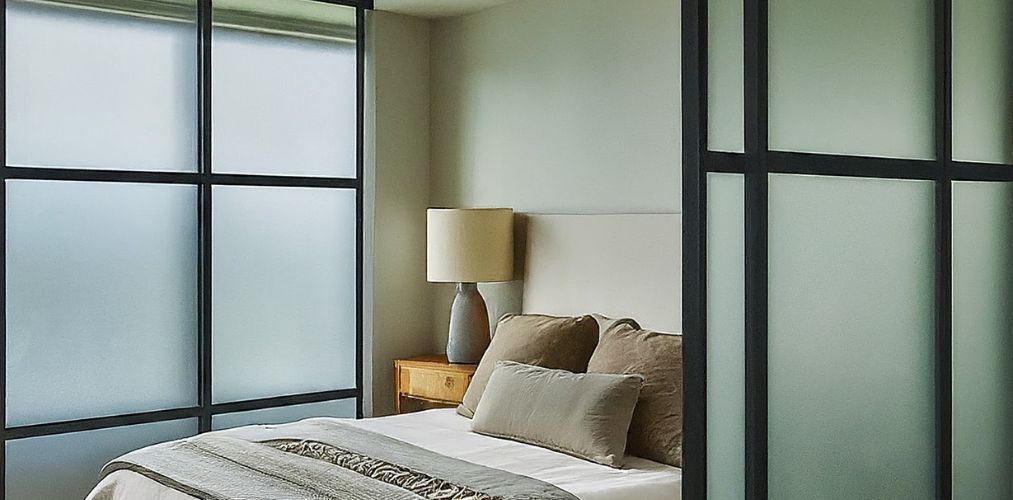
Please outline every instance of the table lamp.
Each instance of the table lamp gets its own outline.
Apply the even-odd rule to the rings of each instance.
[[[477,288],[477,283],[509,281],[513,279],[513,211],[509,208],[460,208],[456,209],[429,209],[427,213],[427,282],[457,282],[456,294],[451,309],[447,350],[448,361],[452,363],[478,363],[490,342],[489,319],[485,302]]]

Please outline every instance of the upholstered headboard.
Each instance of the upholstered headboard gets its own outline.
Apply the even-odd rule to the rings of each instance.
[[[559,315],[575,315],[595,312],[615,317],[633,317],[645,328],[670,332],[681,332],[681,295],[682,217],[677,214],[566,215],[521,214],[516,219],[518,260],[516,274],[521,281],[508,284],[482,287],[493,317],[509,312],[541,313]]]

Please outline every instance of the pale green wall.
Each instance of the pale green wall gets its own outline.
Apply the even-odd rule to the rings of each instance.
[[[366,358],[367,400],[364,406],[377,415],[393,412],[393,358],[431,353],[429,285],[425,282],[425,211],[429,204],[429,51],[430,23],[425,20],[375,10],[369,14],[367,68],[367,106],[373,109],[366,115],[373,118],[367,125],[366,161],[368,166],[366,184],[367,200],[372,199],[373,205],[367,204],[366,223],[366,291],[365,329],[367,333]]]
[[[681,208],[680,91],[679,8],[669,0],[553,0],[521,0],[466,16],[428,20],[377,11],[370,14],[367,103],[376,119],[368,125],[367,164],[375,164],[375,178],[366,178],[367,192],[375,192],[375,206],[367,207],[366,323],[368,404],[379,414],[391,411],[391,360],[396,357],[444,350],[452,287],[425,283],[425,207],[510,205],[518,211],[576,213],[678,212]],[[516,307],[508,300],[490,304],[491,309]],[[491,302],[497,300],[497,290],[485,290]]]
[[[669,0],[518,0],[471,15],[434,21],[432,37],[432,202],[436,205],[506,205],[521,211],[581,213],[678,212],[681,204],[679,3]]]
[[[520,212],[565,213],[670,213],[681,212],[681,101],[679,4],[670,0],[518,0],[474,14],[432,22],[431,204],[435,206],[509,206]],[[451,286],[433,285],[433,349],[445,349],[449,307],[453,295]],[[486,298],[501,295],[485,287]]]

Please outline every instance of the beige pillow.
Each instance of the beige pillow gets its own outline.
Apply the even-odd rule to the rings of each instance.
[[[630,423],[643,379],[638,375],[628,375],[575,373],[505,361],[497,363],[472,422],[472,430],[478,433],[514,440],[547,448],[612,467],[621,467],[624,455]]]
[[[584,372],[598,341],[597,323],[591,316],[571,317],[556,317],[540,315],[506,315],[500,320],[490,345],[480,362],[458,410],[460,414],[469,418],[473,416],[497,361],[512,361],[549,368],[562,369],[574,372]]]
[[[607,331],[619,323],[627,323],[634,327],[639,329],[640,325],[634,320],[630,318],[614,318],[597,313],[592,313],[591,316],[595,319],[598,324],[599,330],[599,339]]]
[[[588,373],[641,374],[645,379],[630,427],[627,450],[630,454],[677,467],[681,467],[682,443],[682,336],[638,329],[628,324],[617,324],[602,337],[588,365]]]

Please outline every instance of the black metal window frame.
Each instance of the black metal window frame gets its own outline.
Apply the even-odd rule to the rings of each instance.
[[[952,105],[953,55],[952,0],[934,0],[934,160],[922,160],[775,151],[768,144],[768,0],[744,0],[744,154],[709,151],[707,136],[708,112],[708,4],[707,0],[682,0],[683,198],[684,222],[683,269],[685,352],[683,493],[685,499],[707,499],[707,349],[706,300],[707,173],[732,173],[744,176],[745,286],[745,498],[752,500],[766,499],[768,491],[767,442],[767,286],[768,174],[790,174],[933,181],[935,185],[935,343],[936,499],[952,499],[952,186],[955,181],[1013,182],[1013,165],[956,161],[952,156],[953,128]]]
[[[211,431],[212,416],[244,411],[284,407],[294,405],[351,399],[355,398],[357,419],[363,416],[363,252],[364,167],[365,11],[373,8],[373,0],[307,0],[356,8],[356,174],[355,178],[213,173],[211,164],[212,0],[198,0],[196,24],[198,77],[197,172],[162,172],[10,166],[5,164],[0,173],[0,241],[6,240],[6,181],[12,179],[124,183],[151,183],[195,186],[198,192],[198,319],[196,363],[197,404],[194,406],[20,426],[3,426],[0,435],[4,444],[12,440],[184,419],[197,419],[199,433]],[[211,243],[212,188],[216,185],[330,188],[356,191],[356,262],[355,387],[223,403],[212,403]],[[6,36],[0,36],[0,151],[6,151]],[[0,356],[6,366],[6,247],[0,258],[0,304]],[[0,378],[0,416],[6,415],[6,376]],[[0,27],[6,24],[6,0],[0,0]],[[0,468],[6,468],[6,446],[0,446]],[[4,496],[5,475],[0,469],[0,498]]]

